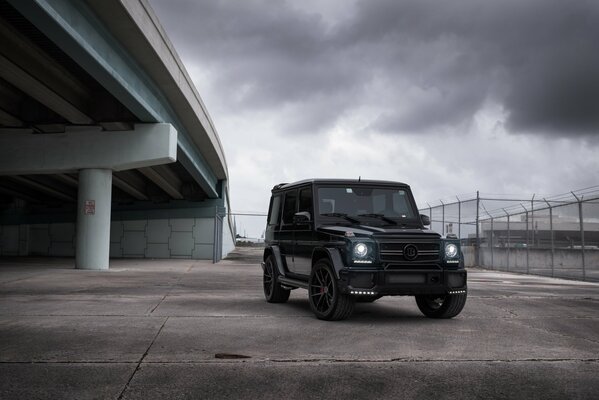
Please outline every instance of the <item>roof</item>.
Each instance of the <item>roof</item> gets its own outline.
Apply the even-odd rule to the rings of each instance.
[[[392,181],[375,180],[353,179],[343,179],[321,178],[312,178],[289,183],[281,183],[273,187],[272,191],[284,190],[303,185],[308,184],[342,184],[363,185],[392,186],[402,186],[406,187],[410,186],[402,182]]]

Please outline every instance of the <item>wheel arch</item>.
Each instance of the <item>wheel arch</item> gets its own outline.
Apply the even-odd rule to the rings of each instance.
[[[336,279],[340,279],[339,271],[345,267],[339,249],[336,248],[318,247],[313,250],[312,257],[312,268],[318,260],[325,258],[331,263]]]
[[[265,262],[269,256],[274,254],[272,247],[265,247],[263,254],[263,261]]]
[[[282,257],[281,256],[279,247],[275,245],[271,246],[269,246],[265,248],[263,255],[263,261],[266,262],[267,258],[272,255],[274,258],[277,270],[279,274],[280,275],[285,276],[285,271],[283,265]]]

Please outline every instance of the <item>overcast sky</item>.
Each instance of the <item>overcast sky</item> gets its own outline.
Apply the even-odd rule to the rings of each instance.
[[[233,211],[266,211],[272,185],[313,177],[384,179],[410,183],[419,204],[475,192],[524,195],[552,195],[599,184],[599,3],[595,0],[504,0],[492,2],[476,0],[431,1],[421,0],[338,0],[282,1],[150,0],[209,110],[223,144],[229,168],[231,200]],[[263,225],[241,220],[250,235],[260,235]]]

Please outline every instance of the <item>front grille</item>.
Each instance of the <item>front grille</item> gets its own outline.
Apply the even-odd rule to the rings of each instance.
[[[430,262],[439,261],[440,243],[439,241],[422,241],[412,240],[408,241],[404,240],[379,240],[379,246],[381,262],[392,263],[409,263]],[[406,257],[404,254],[404,250],[408,245],[412,245],[416,247],[417,251],[415,258]]]

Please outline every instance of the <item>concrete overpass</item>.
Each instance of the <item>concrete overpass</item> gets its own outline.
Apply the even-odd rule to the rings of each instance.
[[[188,258],[219,260],[233,245],[233,233],[227,215],[228,204],[227,167],[223,149],[207,110],[176,52],[147,1],[0,0],[0,255],[41,255],[76,256],[77,268],[108,269],[109,254],[114,257]]]

